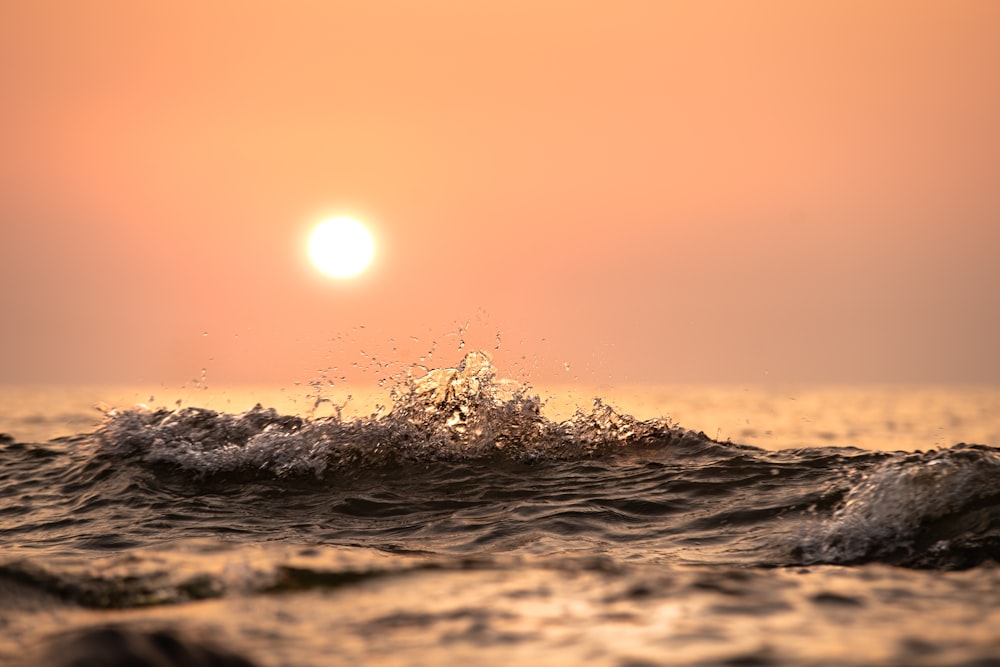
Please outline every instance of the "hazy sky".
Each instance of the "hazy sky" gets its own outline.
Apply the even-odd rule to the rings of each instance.
[[[765,382],[1000,381],[1000,1],[759,1],[323,1],[33,0],[0,3],[0,248],[0,382],[176,382],[196,377],[206,367],[210,381],[292,382],[364,359],[415,361],[437,338],[442,363],[457,361],[458,328],[469,321],[468,345],[493,347],[501,331],[500,366],[528,369],[537,381]],[[376,263],[359,279],[339,283],[321,276],[308,262],[304,243],[311,226],[332,214],[351,214],[370,224],[379,244]]]

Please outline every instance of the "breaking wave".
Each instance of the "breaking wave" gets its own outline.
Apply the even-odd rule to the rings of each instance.
[[[619,451],[676,444],[721,446],[702,434],[689,432],[662,419],[640,420],[617,411],[597,399],[589,412],[579,411],[567,421],[553,422],[542,415],[543,401],[522,384],[497,377],[488,354],[473,351],[455,368],[435,369],[393,388],[393,407],[366,417],[344,418],[339,414],[321,419],[286,416],[259,405],[246,412],[233,415],[200,408],[155,411],[142,408],[111,412],[97,435],[105,451],[118,456],[138,456],[144,463],[169,465],[207,475],[235,472],[277,477],[315,476],[406,464],[425,464],[448,461],[507,460],[522,462],[583,458]]]
[[[923,453],[895,455],[859,476],[838,507],[803,544],[802,555],[806,562],[851,563],[877,561],[928,567],[962,567],[1000,556],[1000,451],[990,447],[960,444],[948,449]]]

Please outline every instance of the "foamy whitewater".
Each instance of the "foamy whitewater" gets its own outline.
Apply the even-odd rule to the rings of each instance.
[[[497,375],[488,355],[475,351],[455,365],[398,381],[389,406],[361,415],[288,413],[262,404],[240,413],[199,407],[108,407],[96,428],[42,442],[10,433],[0,437],[0,663],[29,665],[152,664],[296,666],[391,665],[1000,665],[1000,451],[997,440],[894,451],[869,446],[877,431],[818,432],[817,441],[763,448],[684,427],[685,414],[642,419],[602,401],[555,419],[532,389]],[[940,428],[995,433],[997,414],[991,406]],[[52,422],[73,422],[57,401],[49,408]],[[963,414],[962,395],[956,392],[949,414]],[[755,421],[747,439],[773,431]],[[781,406],[768,404],[777,425]]]

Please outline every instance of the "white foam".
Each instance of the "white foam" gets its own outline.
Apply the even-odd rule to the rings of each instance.
[[[986,449],[959,445],[954,448],[926,454],[899,455],[881,463],[853,486],[831,518],[821,524],[816,531],[805,539],[803,549],[806,562],[850,563],[895,552],[912,550],[921,528],[929,522],[956,512],[978,499],[996,494],[1000,480],[1000,456]]]

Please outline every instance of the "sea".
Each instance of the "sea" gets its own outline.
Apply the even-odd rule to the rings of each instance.
[[[366,387],[195,388],[186,397],[168,388],[3,387],[0,400],[0,665],[88,665],[429,666],[587,665],[593,667],[821,665],[996,666],[1000,658],[1000,386],[714,386],[668,385],[538,387],[500,375],[488,353],[474,352],[395,379],[365,398]]]

